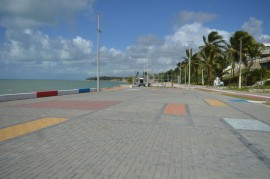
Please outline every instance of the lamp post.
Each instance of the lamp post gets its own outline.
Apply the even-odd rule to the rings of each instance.
[[[179,64],[179,70],[180,68],[179,73],[179,84],[181,84],[181,61]]]
[[[186,64],[185,66],[185,86],[186,84]]]
[[[241,37],[240,40],[240,55],[239,68],[239,84],[238,88],[241,89],[241,80],[242,82],[241,77],[241,71],[242,57],[242,38],[244,37]]]
[[[204,87],[204,67],[202,61],[200,61],[201,66],[202,70],[202,84]]]
[[[97,32],[98,30],[97,46],[97,92],[101,91],[100,90],[100,79],[99,81],[100,73],[100,49],[99,51],[100,45],[100,31],[101,33],[100,26],[100,14],[98,11],[98,27]]]
[[[148,76],[149,70],[149,52],[147,48],[147,81],[146,79],[147,83],[147,87],[148,87],[149,81],[149,74]]]
[[[189,74],[188,83],[188,87],[190,87],[190,83],[191,69],[191,54],[190,43],[194,42],[192,41],[187,41],[189,44],[189,58],[188,56],[189,60]]]

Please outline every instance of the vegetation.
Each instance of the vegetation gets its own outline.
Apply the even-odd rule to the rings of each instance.
[[[121,77],[117,77],[111,76],[113,77],[105,76],[101,76],[100,79],[101,80],[116,81],[122,81],[126,79],[127,78]],[[97,77],[88,77],[90,78],[86,78],[86,80],[97,80]]]
[[[191,48],[186,50],[186,56],[182,57],[183,61],[178,63],[175,69],[172,69],[164,73],[156,74],[160,76],[159,81],[170,81],[177,82],[178,77],[181,69],[181,79],[182,83],[188,80],[189,58],[191,61],[191,83],[196,84],[201,84],[212,85],[214,80],[217,76],[221,78],[225,83],[225,85],[233,85],[237,86],[238,82],[240,65],[241,63],[242,75],[242,82],[244,86],[248,86],[253,85],[258,81],[264,80],[270,77],[270,70],[264,69],[265,68],[251,70],[252,66],[258,57],[260,57],[262,51],[264,47],[263,44],[258,43],[248,32],[242,31],[236,31],[230,38],[229,42],[225,42],[222,36],[217,31],[212,31],[206,36],[202,36],[203,45],[199,47],[199,51],[197,53],[193,53]],[[242,60],[240,63],[240,55]],[[241,45],[242,49],[239,49]],[[241,41],[243,43],[240,45]]]

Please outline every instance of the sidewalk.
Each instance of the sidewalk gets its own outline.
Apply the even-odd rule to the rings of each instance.
[[[134,87],[108,91],[41,98],[4,102],[0,103],[0,135],[7,135],[7,129],[14,137],[0,141],[0,178],[61,178],[65,179],[78,178],[89,179],[93,178],[130,179],[140,178],[145,179],[151,178],[174,179],[185,178],[196,179],[236,179],[240,178],[247,179],[270,179],[270,114],[269,109],[263,105],[235,101],[235,98],[193,89],[175,88],[158,88]],[[18,134],[17,127],[26,128],[26,134]]]

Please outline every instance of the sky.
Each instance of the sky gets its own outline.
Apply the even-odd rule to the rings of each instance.
[[[269,14],[270,0],[264,0],[190,0],[186,1],[174,0],[45,0],[0,0],[0,79],[74,79],[83,80],[88,77],[96,77],[97,53],[97,13],[100,12],[100,25],[101,29],[100,38],[100,76],[131,76],[138,71],[141,75],[148,61],[149,73],[159,73],[175,68],[178,62],[183,60],[186,48],[193,48],[194,53],[198,50],[198,46],[203,44],[202,36],[206,36],[212,31],[217,31],[227,42],[236,30],[243,30],[249,32],[259,43],[270,43],[270,27]]]

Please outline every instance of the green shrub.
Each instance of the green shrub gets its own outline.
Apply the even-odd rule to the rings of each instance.
[[[266,81],[264,84],[264,86],[269,87],[270,87],[270,81]]]

